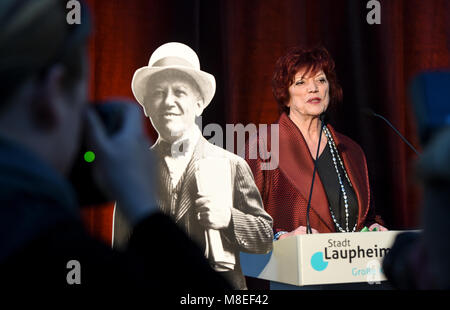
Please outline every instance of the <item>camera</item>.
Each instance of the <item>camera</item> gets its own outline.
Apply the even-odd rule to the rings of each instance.
[[[76,193],[79,205],[82,207],[100,205],[111,201],[103,191],[102,191],[94,177],[93,170],[96,164],[95,157],[95,150],[89,149],[86,139],[86,127],[83,127],[82,139],[76,159],[69,176],[69,179]],[[114,103],[97,103],[90,105],[96,112],[103,124],[105,130],[108,135],[114,135],[118,130],[119,132],[122,122],[122,114],[118,105],[114,105]],[[88,151],[93,152],[93,156],[91,157],[85,156]]]

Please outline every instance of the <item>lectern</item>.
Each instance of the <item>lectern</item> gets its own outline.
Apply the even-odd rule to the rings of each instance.
[[[383,232],[364,232],[299,235],[274,241],[272,253],[264,255],[241,253],[241,263],[244,275],[297,286],[304,286],[328,284],[357,283],[365,282],[371,284],[379,283],[386,280],[381,267],[383,259],[394,242],[396,236],[402,231],[387,231]]]

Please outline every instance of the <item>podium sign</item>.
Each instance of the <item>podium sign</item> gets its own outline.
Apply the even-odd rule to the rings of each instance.
[[[385,232],[367,232],[300,235],[293,237],[289,237],[274,242],[273,251],[266,255],[250,255],[241,253],[241,261],[245,275],[273,281],[302,286],[309,285],[367,282],[376,283],[386,280],[381,268],[383,259],[394,242],[396,236],[402,231],[387,231]]]

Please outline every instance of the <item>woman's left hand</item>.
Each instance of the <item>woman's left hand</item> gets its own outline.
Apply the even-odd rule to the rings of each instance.
[[[388,231],[388,229],[377,223],[372,224],[369,228],[369,231],[374,231],[376,228],[376,231]]]

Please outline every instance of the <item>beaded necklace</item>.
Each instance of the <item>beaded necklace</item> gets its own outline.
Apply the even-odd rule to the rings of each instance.
[[[340,232],[349,232],[355,232],[357,224],[356,222],[351,231],[350,231],[349,226],[349,213],[348,209],[349,209],[348,203],[347,196],[340,172],[338,168],[338,162],[341,167],[346,179],[351,188],[353,187],[347,173],[340,156],[337,148],[330,132],[328,128],[325,125],[323,129],[327,138],[333,161],[334,166],[337,174],[340,187],[344,200],[345,214],[346,216],[345,231],[338,222],[330,205],[329,207],[332,218],[336,226]]]

